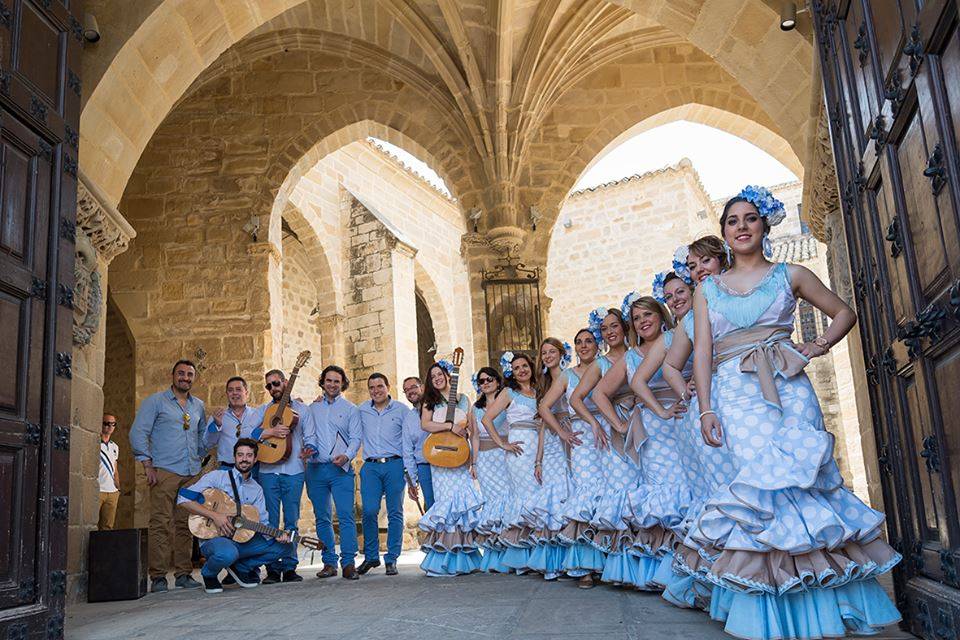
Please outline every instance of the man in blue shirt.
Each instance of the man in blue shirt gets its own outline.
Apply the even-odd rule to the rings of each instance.
[[[259,483],[263,489],[270,525],[279,528],[282,510],[284,529],[290,531],[297,530],[304,484],[304,464],[301,454],[305,438],[305,431],[302,420],[307,408],[301,401],[290,398],[290,408],[300,419],[290,439],[291,448],[288,458],[284,461],[273,464],[260,463]],[[296,571],[298,558],[295,547],[291,547],[289,555],[279,559],[267,567],[267,576],[262,583],[269,584],[280,582],[301,582],[302,578]],[[275,369],[265,373],[265,388],[271,396],[271,401],[260,407],[259,416],[265,416],[272,406],[278,404],[287,387],[288,381],[282,371]],[[259,427],[254,428],[251,435],[257,441],[273,435],[283,436],[290,432],[286,426],[280,425],[266,430]]]
[[[356,569],[361,576],[372,568],[380,566],[378,528],[378,520],[381,498],[385,497],[388,521],[387,552],[384,557],[387,575],[397,575],[396,561],[401,552],[403,523],[403,494],[404,486],[402,450],[403,420],[410,410],[402,404],[393,400],[389,394],[389,382],[383,373],[373,373],[368,377],[367,384],[371,401],[362,403],[358,408],[362,433],[362,444],[365,463],[361,469],[362,524],[364,540],[364,562]]]
[[[349,381],[343,369],[335,365],[329,365],[321,373],[320,380],[323,396],[309,406],[304,417],[304,431],[308,455],[306,469],[306,487],[315,512],[317,535],[325,546],[322,556],[324,566],[317,574],[318,579],[336,576],[338,558],[331,515],[331,498],[335,507],[340,530],[340,563],[343,578],[353,580],[360,578],[355,566],[355,558],[358,548],[357,533],[354,515],[355,495],[355,475],[351,463],[359,450],[361,439],[360,417],[356,407],[341,395],[349,386]]]
[[[259,584],[259,565],[270,563],[290,553],[289,537],[286,533],[273,540],[257,532],[248,542],[238,543],[231,538],[235,530],[231,519],[233,514],[220,513],[204,506],[203,490],[213,488],[222,491],[235,500],[238,495],[241,505],[254,505],[257,509],[260,523],[266,523],[268,519],[262,489],[250,475],[255,462],[259,443],[249,438],[240,438],[234,445],[234,467],[209,472],[192,485],[178,490],[177,503],[186,512],[208,518],[216,525],[221,536],[201,542],[200,549],[206,561],[201,570],[205,591],[212,594],[222,592],[222,585],[219,579],[220,572],[225,569],[238,585],[246,588],[255,587]]]
[[[135,459],[142,463],[150,490],[150,514],[148,544],[149,568],[152,592],[165,592],[168,588],[166,575],[170,569],[171,545],[174,563],[175,585],[180,588],[196,588],[201,585],[192,578],[192,538],[187,525],[187,514],[175,506],[178,490],[196,480],[201,468],[201,459],[207,451],[203,441],[203,428],[206,424],[204,403],[190,393],[197,372],[193,363],[187,360],[180,360],[173,366],[171,387],[150,396],[142,402],[132,425],[129,438]],[[171,541],[171,527],[174,531]]]
[[[226,409],[222,408],[215,410],[204,432],[204,444],[207,449],[216,447],[218,461],[221,469],[232,468],[234,456],[233,447],[241,437],[250,437],[253,429],[260,426],[262,413],[257,408],[248,405],[249,393],[248,385],[245,379],[239,376],[228,378],[226,385],[226,393],[228,404]],[[256,481],[256,474],[254,470],[254,478]]]
[[[403,391],[407,401],[411,404],[411,408],[404,420],[403,431],[403,457],[409,497],[418,502],[420,492],[417,487],[422,491],[425,510],[429,510],[434,501],[432,482],[432,474],[430,465],[423,456],[423,443],[430,434],[421,428],[421,418],[420,413],[423,390],[422,383],[418,377],[408,377],[403,382]]]

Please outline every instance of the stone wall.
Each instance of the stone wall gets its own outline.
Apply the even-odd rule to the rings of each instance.
[[[293,392],[294,397],[299,397],[308,402],[317,396],[319,375],[323,368],[323,341],[318,315],[315,311],[321,296],[330,294],[320,290],[311,276],[309,267],[310,257],[301,243],[292,237],[284,239],[283,280],[283,324],[280,329],[282,349],[281,361],[277,365],[289,376],[300,352],[304,350],[311,350],[311,358],[300,371]],[[262,380],[261,376],[249,382],[259,391]]]

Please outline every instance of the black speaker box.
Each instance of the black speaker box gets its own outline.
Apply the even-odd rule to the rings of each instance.
[[[138,599],[147,594],[148,556],[147,529],[122,529],[107,531],[90,531],[88,552],[88,602],[97,602]]]

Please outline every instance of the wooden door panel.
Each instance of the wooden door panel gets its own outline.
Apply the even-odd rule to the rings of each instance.
[[[60,104],[60,77],[62,76],[61,65],[65,55],[67,36],[64,30],[55,24],[36,7],[29,2],[22,2],[20,6],[21,31],[32,35],[19,43],[18,60],[28,60],[31,64],[18,64],[15,68],[16,72],[36,89],[39,96],[53,109]]]
[[[0,359],[5,365],[0,373],[0,416],[13,418],[26,416],[25,391],[27,383],[26,352],[22,345],[28,344],[31,299],[19,294],[0,290],[0,326],[5,329],[0,336]]]
[[[846,55],[850,61],[852,77],[860,108],[860,130],[865,133],[869,130],[875,114],[879,113],[879,109],[882,102],[877,90],[874,65],[872,58],[872,49],[873,45],[869,26],[865,16],[862,0],[852,0],[843,23],[846,39]]]
[[[887,241],[879,247],[886,265],[886,273],[891,293],[890,301],[895,324],[907,316],[910,298],[910,292],[905,273],[902,273],[902,263],[897,261],[903,251],[902,241]],[[898,234],[901,223],[896,213],[893,196],[885,180],[881,180],[869,194],[871,210],[875,212],[877,227],[871,230],[870,237],[892,237]]]
[[[877,56],[879,62],[880,76],[885,79],[899,63],[899,50],[905,37],[903,18],[903,0],[885,0],[881,2],[871,2],[867,4],[874,30],[876,42]],[[907,5],[914,0],[906,0]]]

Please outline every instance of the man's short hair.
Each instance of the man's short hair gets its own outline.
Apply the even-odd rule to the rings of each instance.
[[[408,381],[412,380],[416,381],[419,385],[423,384],[421,379],[419,377],[415,376],[409,376],[403,380],[401,386],[405,386]]]
[[[171,370],[171,374],[175,373],[178,366],[185,365],[190,366],[196,374],[197,369],[195,364],[191,360],[185,359],[179,359],[173,366]]]
[[[367,380],[368,384],[372,381],[376,379],[381,379],[384,381],[385,385],[389,387],[389,381],[386,375],[382,373],[378,372],[374,372],[369,376]]]
[[[226,382],[227,388],[232,382],[236,382],[238,381],[242,383],[244,389],[249,389],[247,381],[243,377],[239,376],[231,376]]]
[[[256,456],[258,455],[259,443],[255,439],[243,437],[238,439],[233,448],[233,452],[235,457],[239,447],[247,447],[251,448]]]
[[[282,370],[276,369],[271,369],[263,375],[265,379],[275,375],[279,376],[281,380],[286,380],[285,374]]]
[[[328,373],[333,372],[340,375],[342,382],[341,391],[345,392],[349,388],[350,382],[343,368],[336,365],[327,365],[322,371],[319,380],[320,385],[322,386]]]

